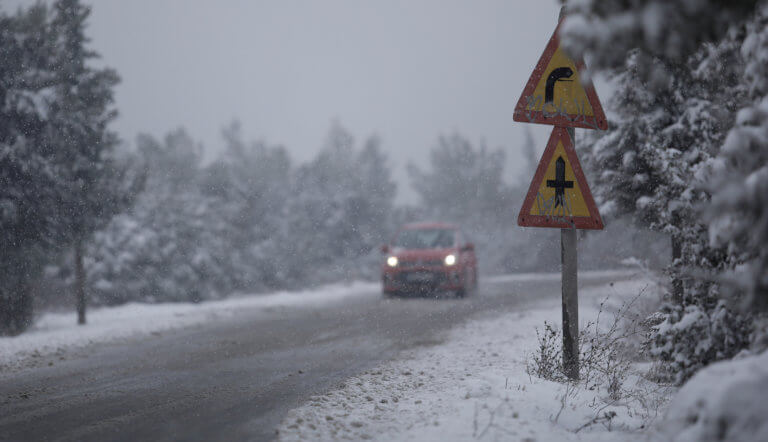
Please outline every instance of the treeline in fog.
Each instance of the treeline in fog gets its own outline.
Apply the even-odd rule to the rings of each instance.
[[[309,282],[316,284],[347,278],[373,278],[378,249],[391,225],[395,187],[377,139],[371,138],[357,149],[350,135],[337,125],[331,129],[327,142],[314,160],[302,165],[294,164],[285,148],[260,142],[247,143],[242,140],[238,126],[234,124],[225,129],[226,149],[211,164],[202,164],[202,150],[183,129],[171,132],[162,141],[143,135],[138,140],[138,162],[144,166],[145,186],[130,209],[118,215],[104,228],[94,235],[87,264],[89,288],[95,302],[111,304],[133,301],[196,301],[219,297],[235,291],[260,291],[277,288],[297,288]]]
[[[417,206],[395,205],[397,187],[386,155],[376,135],[358,143],[338,122],[332,125],[315,158],[305,163],[296,163],[285,148],[260,141],[244,141],[239,123],[232,123],[222,130],[224,146],[212,161],[203,162],[204,149],[183,128],[170,132],[161,141],[146,135],[138,136],[135,152],[121,154],[130,171],[126,176],[141,178],[141,187],[133,189],[132,204],[92,235],[85,251],[85,288],[93,304],[117,304],[127,302],[198,301],[226,296],[231,293],[291,289],[344,280],[379,279],[380,249],[403,222],[427,219],[450,220],[463,224],[477,243],[487,271],[508,270],[524,259],[516,259],[512,245],[493,238],[511,236],[514,207],[510,198],[516,191],[502,180],[504,153],[476,147],[459,135],[441,137],[432,151],[431,170],[426,171],[412,165],[409,171],[422,203]],[[48,265],[39,297],[47,302],[76,283],[72,257],[64,253]]]

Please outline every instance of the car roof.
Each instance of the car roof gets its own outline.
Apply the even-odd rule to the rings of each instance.
[[[447,229],[458,230],[458,226],[449,223],[435,222],[421,222],[417,223],[413,223],[405,224],[400,230],[407,230],[430,229]]]

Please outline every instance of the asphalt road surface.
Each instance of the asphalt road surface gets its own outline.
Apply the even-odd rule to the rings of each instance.
[[[63,360],[52,356],[49,363],[45,359],[41,367],[0,374],[0,440],[17,441],[73,440],[78,441],[190,440],[195,441],[271,440],[284,414],[311,396],[336,386],[350,376],[366,370],[406,348],[439,343],[444,331],[469,318],[525,309],[541,301],[560,298],[560,280],[552,278],[519,282],[482,282],[476,295],[463,299],[386,299],[380,296],[359,296],[321,306],[276,309],[269,314],[244,311],[232,318],[116,344],[94,345]],[[610,281],[617,277],[579,275],[581,287]]]

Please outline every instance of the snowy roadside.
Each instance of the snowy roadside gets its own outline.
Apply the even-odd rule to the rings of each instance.
[[[442,441],[478,439],[496,440],[647,440],[649,436],[643,429],[657,416],[667,395],[660,391],[648,393],[658,397],[645,399],[659,400],[654,410],[624,401],[605,407],[605,390],[570,389],[566,385],[529,376],[526,372],[526,359],[537,347],[536,327],[540,330],[545,320],[557,324],[560,319],[560,303],[542,303],[538,308],[494,317],[472,320],[450,331],[445,342],[437,346],[404,351],[398,358],[350,379],[336,389],[314,397],[300,407],[289,412],[279,428],[280,440],[329,440],[350,439]],[[581,291],[580,323],[586,323],[597,314],[600,302],[610,295],[609,304],[617,304],[643,291],[652,297],[657,289],[653,280],[639,276]],[[641,386],[648,383],[634,374],[626,380]],[[609,423],[599,418],[610,412],[616,413]]]
[[[238,295],[221,300],[197,304],[187,303],[173,303],[151,304],[133,303],[115,307],[94,308],[88,311],[88,325],[77,326],[74,312],[45,313],[39,317],[28,331],[16,337],[0,337],[0,373],[10,368],[32,365],[43,356],[55,355],[60,356],[71,350],[99,343],[105,343],[151,335],[161,332],[201,324],[220,318],[233,316],[244,311],[265,310],[287,307],[313,307],[357,296],[365,297],[376,296],[380,293],[380,284],[360,281],[347,284],[333,284],[313,289],[293,292],[283,291],[267,294]],[[491,276],[488,281],[503,282],[539,280],[558,278],[560,274],[534,273]],[[614,274],[626,274],[626,270],[599,272],[587,272],[591,275]]]
[[[530,273],[523,273],[505,274],[485,277],[483,281],[497,283],[519,282],[540,281],[561,281],[561,272],[532,272]],[[629,266],[635,266],[635,260],[625,260],[622,264],[629,267],[625,268],[606,270],[579,271],[579,275],[583,277],[587,276],[591,278],[606,277],[614,277],[618,279],[634,277],[638,274],[638,270]],[[618,299],[617,293],[609,292],[605,292],[606,297],[612,295]]]
[[[143,304],[133,303],[115,307],[93,308],[88,313],[88,325],[77,326],[75,312],[43,314],[27,332],[15,337],[0,337],[0,373],[6,369],[21,366],[47,355],[61,355],[68,351],[98,343],[105,343],[150,335],[154,333],[196,325],[224,317],[231,317],[246,311],[262,310],[267,312],[271,309],[286,307],[310,307],[338,301],[356,296],[376,296],[380,291],[379,283],[356,282],[348,284],[334,284],[311,290],[291,292],[279,292],[263,295],[245,295],[197,304],[183,303]]]
[[[683,386],[670,404],[668,413],[660,426],[666,440],[678,442],[722,441],[739,442],[768,441],[768,404],[765,399],[768,394],[768,351],[761,354],[743,354],[731,360],[720,361],[705,368],[698,372]]]

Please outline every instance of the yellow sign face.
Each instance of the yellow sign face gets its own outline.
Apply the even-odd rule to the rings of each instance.
[[[574,60],[561,48],[558,33],[561,24],[558,24],[524,89],[522,94],[515,107],[513,119],[520,122],[546,124],[562,127],[574,127],[606,130],[608,126],[603,110],[592,83],[584,74],[586,67],[581,59]]]
[[[526,108],[528,110],[539,111],[553,115],[579,115],[585,117],[594,117],[594,113],[585,89],[581,82],[580,76],[575,62],[567,56],[563,50],[558,46],[537,84]]]
[[[540,215],[554,217],[590,217],[590,212],[563,145],[562,141],[559,140],[539,186],[535,201],[531,207],[528,215]]]
[[[547,227],[552,228],[603,229],[603,223],[573,146],[573,140],[565,127],[555,127],[551,135],[535,173],[518,216],[518,225],[526,227]]]

